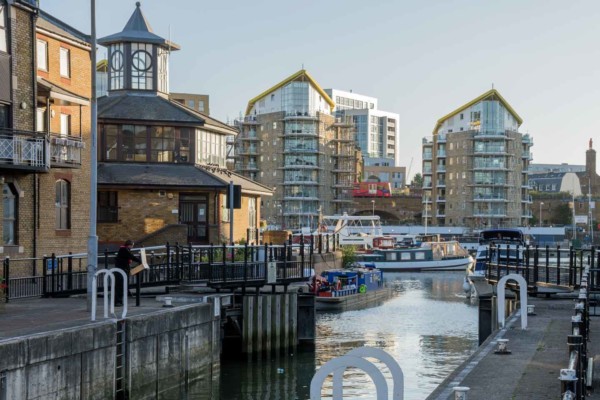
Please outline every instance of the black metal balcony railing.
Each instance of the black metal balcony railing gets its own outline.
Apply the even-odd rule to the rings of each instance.
[[[50,146],[48,138],[44,133],[17,130],[5,128],[0,128],[0,165],[4,168],[10,168],[44,172],[48,170],[50,166]]]

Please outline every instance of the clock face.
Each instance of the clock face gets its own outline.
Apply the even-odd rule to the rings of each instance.
[[[152,59],[151,55],[147,52],[143,50],[138,50],[133,53],[132,62],[133,68],[140,71],[147,71],[151,68],[152,64]]]
[[[112,54],[111,59],[111,65],[113,70],[118,71],[122,69],[123,67],[123,55],[122,51],[118,50],[114,50]]]

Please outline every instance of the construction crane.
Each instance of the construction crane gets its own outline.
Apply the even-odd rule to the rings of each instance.
[[[408,186],[408,181],[410,174],[413,162],[414,157],[411,157],[411,159],[406,176],[405,186]]]

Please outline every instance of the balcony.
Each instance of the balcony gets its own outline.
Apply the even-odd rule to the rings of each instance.
[[[318,182],[307,176],[295,176],[284,180],[283,183],[285,185],[316,185],[319,183]]]
[[[255,116],[245,116],[243,119],[239,120],[235,120],[235,125],[244,125],[242,124],[249,125],[258,125],[257,117]]]
[[[285,113],[284,119],[287,120],[299,120],[297,119],[304,120],[317,120],[319,115],[315,112],[299,111],[289,111]]]
[[[55,134],[51,134],[51,163],[52,167],[81,167],[81,153],[85,145],[80,137],[73,137],[63,136]]]
[[[239,163],[235,164],[235,169],[241,171],[257,171],[258,169],[258,167],[256,163]]]
[[[258,148],[255,146],[250,146],[246,147],[241,147],[237,149],[237,154],[240,155],[258,155]]]
[[[437,154],[436,154],[438,158],[445,158],[446,156],[446,151],[444,150],[438,150]]]
[[[446,202],[446,200],[445,196],[437,196],[437,200],[435,201],[440,202]]]
[[[44,133],[25,131],[20,131],[4,128],[0,128],[0,167],[4,169],[11,169],[26,170],[38,172],[47,172],[50,167],[50,145],[48,137]]]
[[[441,133],[437,135],[437,143],[446,143],[447,139],[446,133]]]
[[[315,146],[307,146],[300,144],[299,144],[295,146],[286,146],[284,149],[284,153],[304,153],[315,154],[319,152],[318,148]]]
[[[440,180],[436,182],[436,186],[437,188],[441,188],[446,186],[445,180]]]
[[[243,133],[239,135],[239,139],[242,141],[258,141],[260,140],[255,130],[250,130],[248,131]]]
[[[423,152],[422,159],[425,160],[431,160],[432,158],[432,152],[430,151],[425,151],[427,152]]]
[[[444,165],[437,165],[436,168],[436,172],[443,173],[441,172],[446,172],[446,166]]]
[[[427,196],[422,198],[422,204],[430,204],[431,202],[431,197]]]
[[[502,202],[507,201],[507,198],[502,194],[496,194],[494,195],[476,195],[473,199],[473,201],[478,202]]]
[[[532,197],[530,196],[523,196],[521,201],[524,203],[532,203],[533,201],[532,202]]]

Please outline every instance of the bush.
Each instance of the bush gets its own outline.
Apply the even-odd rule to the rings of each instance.
[[[349,268],[353,266],[353,265],[356,261],[356,257],[355,248],[352,246],[343,246],[341,247],[342,255],[342,267],[345,268]]]

